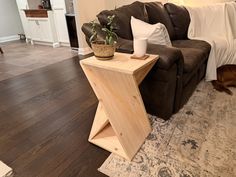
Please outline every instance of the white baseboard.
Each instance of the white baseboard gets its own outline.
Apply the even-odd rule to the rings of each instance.
[[[60,42],[60,46],[66,47],[70,47],[70,43],[66,42]]]
[[[20,40],[20,39],[19,35],[11,35],[13,36],[8,36],[0,37],[0,43],[2,43],[12,41]]]
[[[92,53],[92,52],[91,48],[87,47],[85,48],[79,48],[78,53],[80,55],[86,55]]]
[[[31,45],[36,45],[34,44],[42,45],[53,46],[51,47],[56,48],[60,47],[60,46],[59,42],[54,42],[56,43],[51,42],[41,41],[31,40],[30,43],[31,41]]]
[[[52,44],[53,48],[57,48],[60,47],[60,43],[58,42]]]

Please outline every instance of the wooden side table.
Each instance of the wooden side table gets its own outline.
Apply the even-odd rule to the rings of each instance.
[[[113,60],[103,61],[98,60],[94,57],[92,57],[79,61],[99,101],[98,107],[90,134],[89,138],[89,142],[97,145],[109,151],[117,154],[129,160],[131,160],[143,143],[145,139],[151,131],[151,128],[138,86],[153,66],[157,60],[158,56],[151,55],[147,60],[140,60],[130,59],[131,55],[127,54],[116,53]]]

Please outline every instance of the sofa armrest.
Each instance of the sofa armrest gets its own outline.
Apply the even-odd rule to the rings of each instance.
[[[182,52],[178,49],[174,47],[170,47],[162,45],[152,44],[148,44],[147,53],[152,54],[156,54],[160,57],[157,63],[157,65],[159,68],[167,70],[173,66],[173,64],[175,64],[179,65],[178,70],[180,70],[181,71],[183,67],[183,57]]]
[[[160,58],[159,59],[156,66],[160,67],[159,68],[167,70],[172,67],[173,64],[179,64],[179,68],[177,68],[181,71],[183,67],[183,57],[182,52],[178,49],[174,47],[170,47],[161,45],[153,44],[148,44],[147,51],[147,53],[157,55],[159,55]],[[121,38],[119,38],[117,42],[117,52],[128,53],[133,53],[133,42],[132,40],[128,40]]]
[[[124,53],[128,53],[132,54],[134,52],[133,49],[133,42],[134,41],[121,38],[118,38],[117,43],[116,51],[119,52]]]

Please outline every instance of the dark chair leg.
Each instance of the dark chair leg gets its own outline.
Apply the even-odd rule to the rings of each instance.
[[[1,47],[0,48],[0,53],[3,54],[4,53]]]

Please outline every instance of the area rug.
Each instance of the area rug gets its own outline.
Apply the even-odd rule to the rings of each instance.
[[[5,164],[1,161],[0,162],[0,177],[12,177],[13,176],[13,172],[12,169]]]
[[[226,94],[215,91],[210,83],[201,82],[187,104],[176,114],[168,121],[164,121],[154,116],[149,116],[153,129],[143,145],[132,161],[130,162],[112,153],[98,170],[106,175],[114,177],[200,177],[236,177],[236,89],[232,88],[234,95],[230,96]]]

